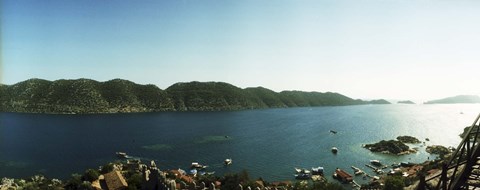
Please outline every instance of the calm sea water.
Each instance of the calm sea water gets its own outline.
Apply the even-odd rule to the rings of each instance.
[[[129,114],[59,115],[0,113],[0,177],[27,177],[36,174],[43,174],[52,178],[68,178],[71,173],[81,173],[88,168],[94,168],[117,159],[114,152],[123,151],[144,161],[155,160],[161,169],[188,168],[193,161],[209,165],[209,171],[215,171],[220,175],[227,172],[236,172],[246,169],[252,177],[262,177],[270,181],[281,180],[293,180],[293,167],[305,167],[324,166],[329,177],[337,167],[351,172],[350,166],[354,165],[372,173],[365,165],[372,159],[377,159],[386,164],[403,161],[422,162],[434,156],[425,153],[425,147],[416,146],[420,148],[419,153],[402,156],[396,156],[374,153],[360,147],[361,145],[385,139],[393,139],[400,135],[412,135],[422,140],[429,138],[427,145],[436,144],[456,147],[461,140],[458,135],[462,132],[464,127],[471,124],[480,110],[480,104],[461,104],[457,105],[372,105],[332,107],[273,109],[226,112],[176,112]],[[224,168],[223,161],[227,158],[233,158],[233,165]],[[333,146],[338,147],[339,153],[335,156],[330,151]],[[330,129],[338,131],[338,134],[330,134]]]

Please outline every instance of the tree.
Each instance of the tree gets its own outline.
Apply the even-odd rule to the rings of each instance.
[[[138,189],[142,189],[141,184],[142,186],[142,176],[140,174],[136,173],[132,175],[127,179],[128,187],[128,189],[133,190]]]
[[[83,180],[86,181],[92,182],[98,179],[99,175],[100,175],[98,171],[93,169],[87,169],[82,177]]]
[[[66,182],[65,187],[66,190],[74,190],[79,188],[77,187],[79,187],[81,183],[82,185],[82,179],[81,181],[82,176],[79,174],[72,174],[71,178]]]
[[[109,163],[103,166],[102,167],[100,172],[101,174],[105,174],[110,172],[113,171],[114,167],[114,164],[113,163]]]
[[[405,183],[401,176],[390,176],[385,179],[385,185],[384,189],[387,190],[403,190],[404,186],[405,188]]]

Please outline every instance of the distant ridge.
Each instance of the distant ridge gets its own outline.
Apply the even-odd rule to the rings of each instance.
[[[480,97],[476,95],[457,95],[459,96],[450,97],[437,100],[428,101],[423,104],[446,104],[465,103],[480,103]]]
[[[259,87],[242,89],[230,84],[222,82],[195,82],[177,83],[163,90],[154,85],[140,85],[127,80],[115,79],[104,82],[81,78],[83,79],[67,80],[63,79],[54,81],[39,79],[31,79],[11,85],[0,85],[0,112],[54,113],[114,113],[176,111],[213,111],[267,108],[304,107],[317,106],[337,106],[367,104],[390,104],[385,100],[379,100],[365,101],[353,99],[338,93],[329,92],[323,93],[318,92],[284,91],[278,93],[263,87]]]
[[[405,101],[399,101],[396,103],[401,104],[416,104],[412,101],[408,100],[403,100]]]

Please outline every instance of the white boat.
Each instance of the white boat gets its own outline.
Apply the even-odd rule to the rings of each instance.
[[[116,155],[121,158],[128,158],[128,155],[124,152],[116,152]]]
[[[372,165],[381,166],[382,165],[380,161],[378,160],[370,160],[370,162]]]
[[[302,170],[303,169],[298,168],[294,168],[296,172],[296,173],[300,173]]]
[[[199,164],[198,162],[192,162],[191,167],[193,169],[202,170],[207,168],[209,166]]]
[[[296,168],[294,169],[298,172],[295,174],[294,175],[296,179],[310,179],[312,175],[311,171],[310,171],[306,169],[300,169]]]
[[[224,164],[227,165],[231,165],[232,163],[232,159],[225,159]]]
[[[312,167],[312,171],[311,169],[313,175],[323,175],[324,169],[323,167],[315,167],[317,168]]]
[[[338,148],[336,147],[332,147],[332,150],[331,148],[332,153],[336,154],[338,152]]]

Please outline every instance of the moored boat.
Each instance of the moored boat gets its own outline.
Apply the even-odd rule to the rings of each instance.
[[[117,157],[124,158],[128,158],[128,155],[124,152],[116,152]]]
[[[298,173],[294,174],[295,178],[298,179],[310,179],[312,176],[312,172],[306,169],[300,169],[299,173],[296,167],[295,169],[297,172]]]
[[[312,175],[323,175],[324,169],[323,167],[315,167],[317,168],[312,167],[311,172],[312,170]]]
[[[303,169],[298,168],[294,168],[296,172],[296,173],[300,173],[302,170]]]
[[[378,166],[382,166],[381,162],[378,160],[370,160],[370,163],[373,165]]]
[[[193,169],[202,170],[207,168],[209,166],[199,164],[198,162],[192,162],[191,167]]]
[[[337,168],[334,173],[333,176],[333,178],[337,179],[345,183],[350,182],[354,181],[353,180],[353,176],[348,173],[342,170]]]

